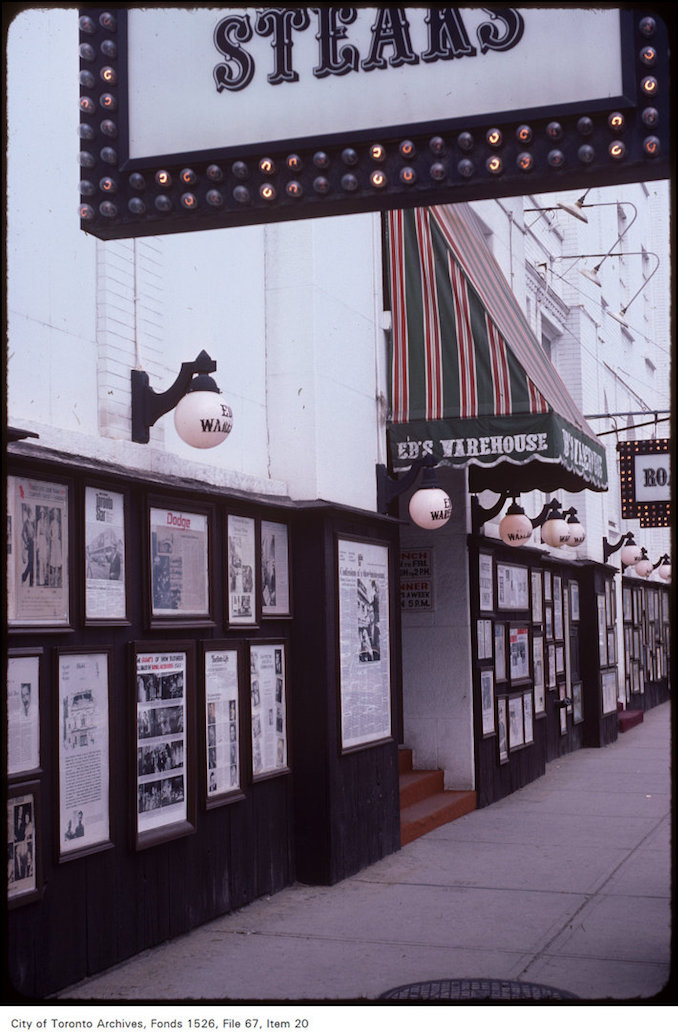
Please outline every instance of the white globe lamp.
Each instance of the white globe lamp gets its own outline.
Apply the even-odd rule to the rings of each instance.
[[[222,443],[232,430],[233,416],[230,406],[224,403],[219,390],[214,380],[204,373],[193,378],[185,395],[181,398],[174,411],[174,422],[176,430],[181,439],[192,447],[203,449],[214,447]]]
[[[571,534],[569,526],[558,509],[556,510],[547,517],[542,526],[541,533],[542,541],[551,547],[558,548],[570,543]]]
[[[653,566],[651,562],[647,557],[645,549],[641,549],[642,557],[634,566],[635,571],[638,576],[644,579],[649,577],[653,570]]]
[[[575,548],[579,547],[584,541],[586,537],[586,533],[584,528],[577,518],[576,513],[574,513],[568,518],[567,523],[570,533],[569,545]]]
[[[409,503],[409,513],[413,522],[423,529],[432,530],[438,529],[448,522],[452,514],[452,504],[448,495],[438,484],[434,469],[424,469],[422,480],[422,487],[412,494]]]
[[[620,558],[623,565],[627,567],[634,567],[642,558],[642,550],[632,539],[621,549]]]
[[[661,579],[667,582],[671,581],[671,564],[669,561],[668,556],[664,556],[660,562],[660,564],[657,569],[657,573]]]
[[[499,534],[502,541],[506,544],[513,547],[520,547],[531,539],[534,528],[532,522],[523,509],[514,499],[499,524]]]

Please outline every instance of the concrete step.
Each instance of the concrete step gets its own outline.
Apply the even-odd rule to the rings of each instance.
[[[410,749],[399,745],[398,751],[399,767],[399,775],[412,770],[413,760],[413,751]]]
[[[618,717],[618,722],[619,732],[625,732],[639,723],[643,722],[644,714],[642,710],[627,710],[619,712]]]
[[[430,796],[442,793],[444,789],[444,774],[442,770],[409,771],[400,775],[399,781],[400,803],[401,810],[410,806]]]
[[[419,837],[476,809],[477,803],[475,791],[456,791],[450,790],[435,794],[401,809],[401,845],[403,846]]]

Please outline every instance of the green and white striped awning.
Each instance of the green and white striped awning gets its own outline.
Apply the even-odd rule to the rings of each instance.
[[[391,409],[388,432],[391,467],[397,471],[430,454],[449,464],[469,466],[469,490],[554,491],[607,490],[605,450],[584,419],[551,362],[534,335],[503,274],[476,225],[468,204],[388,212],[388,256],[392,314]]]

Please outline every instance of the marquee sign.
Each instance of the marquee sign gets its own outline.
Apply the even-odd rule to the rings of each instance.
[[[627,519],[638,519],[641,527],[660,527],[669,526],[671,522],[671,494],[670,439],[639,440],[617,443],[620,460],[620,475],[622,518]]]
[[[108,239],[443,203],[669,177],[669,61],[666,26],[647,8],[425,6],[356,4],[315,6],[83,8],[79,16],[80,46],[81,228]]]

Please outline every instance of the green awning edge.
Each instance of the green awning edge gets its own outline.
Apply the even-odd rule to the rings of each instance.
[[[533,490],[552,491],[559,489],[574,492],[587,489],[602,492],[608,489],[607,467],[604,447],[559,415],[552,412],[539,414],[417,421],[388,425],[389,462],[394,471],[406,469],[414,462],[431,455],[446,465],[469,468],[469,487],[472,492],[484,490],[513,490],[517,493]]]

